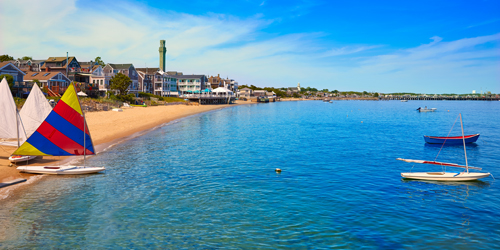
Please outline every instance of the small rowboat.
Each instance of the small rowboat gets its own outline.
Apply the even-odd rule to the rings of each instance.
[[[437,110],[437,108],[429,108],[431,109],[425,108],[420,108],[420,106],[417,110],[417,111],[422,112],[433,112]]]
[[[472,143],[476,142],[480,135],[481,134],[475,134],[473,135],[469,135],[462,137],[463,136],[447,137],[427,136],[424,135],[424,139],[426,143],[435,144],[459,145],[465,141],[465,143]]]

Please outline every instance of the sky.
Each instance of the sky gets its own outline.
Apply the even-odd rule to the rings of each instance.
[[[289,0],[285,1],[261,0],[165,1],[145,0],[109,1],[49,0],[39,1],[23,0],[7,1],[1,0],[0,5],[0,54],[7,54],[16,58],[30,56],[37,60],[55,56],[75,56],[80,61],[89,61],[100,55],[105,63],[133,63],[136,68],[159,66],[159,40],[167,41],[167,70],[193,74],[218,75],[238,81],[240,85],[254,85],[260,87],[294,87],[300,82],[301,87],[346,91],[436,93],[469,93],[473,90],[500,94],[500,0],[451,1],[422,1]]]

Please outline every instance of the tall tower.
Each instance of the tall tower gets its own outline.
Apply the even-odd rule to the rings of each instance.
[[[301,89],[300,88],[300,81],[297,86],[299,93]]]
[[[159,65],[161,71],[166,72],[166,54],[167,50],[165,44],[165,40],[160,40],[159,54],[160,58]]]

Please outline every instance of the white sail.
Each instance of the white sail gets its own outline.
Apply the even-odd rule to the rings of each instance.
[[[45,97],[43,93],[40,89],[37,84],[33,84],[31,91],[27,99],[20,112],[21,120],[23,124],[24,130],[28,138],[36,130],[49,114],[52,110],[52,108]]]
[[[0,83],[0,144],[3,145],[17,146],[17,141],[18,135],[24,134],[20,120],[17,114],[17,109],[6,79],[4,76]],[[23,141],[27,139],[23,136]],[[16,140],[14,141],[5,141],[7,140]],[[18,126],[19,128],[19,134],[18,131]]]

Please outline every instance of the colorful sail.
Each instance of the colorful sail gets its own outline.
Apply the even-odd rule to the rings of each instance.
[[[46,155],[59,156],[82,155],[92,155],[95,151],[90,136],[76,92],[74,85],[70,85],[62,97],[44,121],[38,128],[13,154],[16,155]]]

